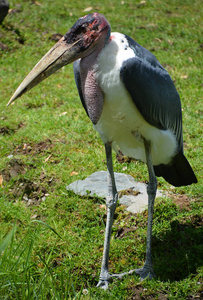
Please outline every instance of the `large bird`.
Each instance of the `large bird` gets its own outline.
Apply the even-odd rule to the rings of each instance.
[[[183,152],[182,119],[180,99],[173,82],[167,71],[163,68],[154,55],[140,45],[127,35],[115,32],[111,33],[110,26],[104,16],[98,13],[92,13],[77,20],[70,30],[59,40],[37,64],[20,85],[10,100],[9,104],[43,80],[65,65],[74,62],[74,71],[75,79],[81,101],[88,116],[104,142],[107,162],[107,171],[108,196],[106,200],[107,212],[107,218],[102,265],[98,286],[107,290],[111,277],[121,277],[126,274],[136,273],[140,275],[141,280],[154,277],[151,256],[152,223],[153,215],[153,209],[157,186],[156,176],[163,176],[166,181],[175,186],[189,185],[198,182],[193,171]],[[112,158],[112,146],[116,146],[126,155],[146,162],[149,174],[149,181],[147,189],[148,197],[148,217],[146,259],[144,267],[120,274],[110,274],[108,267],[111,230],[118,197],[113,171]]]

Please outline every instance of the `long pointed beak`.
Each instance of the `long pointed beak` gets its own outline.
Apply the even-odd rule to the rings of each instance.
[[[80,50],[80,43],[81,39],[79,39],[75,42],[71,44],[67,44],[64,37],[62,37],[44,56],[35,66],[23,81],[17,89],[9,101],[7,105],[8,106],[15,100],[23,94],[29,90],[48,77],[62,67],[70,63],[79,58]]]

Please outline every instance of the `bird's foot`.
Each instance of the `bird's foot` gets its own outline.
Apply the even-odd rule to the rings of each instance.
[[[100,279],[97,285],[95,286],[105,290],[107,290],[109,286],[109,280],[105,279],[107,280],[103,279]]]
[[[155,274],[152,266],[147,266],[145,265],[144,267],[137,269],[134,270],[136,274],[138,274],[140,276],[140,280],[143,281],[145,279],[151,279],[155,277],[156,276]]]
[[[112,276],[108,273],[110,272],[105,272],[105,275],[102,276],[100,273],[100,279],[96,287],[99,287],[105,290],[107,290],[110,282],[112,281],[112,277],[111,279]]]
[[[135,271],[137,270],[130,270],[130,271],[117,274],[111,274],[107,273],[105,277],[101,277],[100,275],[100,279],[99,282],[96,287],[99,287],[105,290],[107,290],[110,282],[112,282],[112,279],[115,278],[119,279],[120,280],[126,275],[130,275],[137,272]]]
[[[152,266],[147,266],[145,265],[144,267],[137,269],[130,270],[130,271],[117,274],[111,274],[107,273],[105,277],[100,277],[100,279],[97,285],[97,287],[99,287],[105,290],[107,290],[110,282],[111,282],[113,278],[117,278],[117,279],[121,280],[124,276],[133,274],[134,273],[140,276],[140,280],[142,281],[145,279],[151,279],[155,277],[156,276],[155,274]]]

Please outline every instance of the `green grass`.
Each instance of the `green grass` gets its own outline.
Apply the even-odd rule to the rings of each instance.
[[[203,263],[202,226],[202,97],[202,31],[202,1],[181,0],[161,1],[85,1],[40,1],[18,1],[14,0],[9,2],[12,10],[0,27],[0,40],[7,48],[0,51],[0,83],[1,87],[0,104],[0,250],[0,299],[179,299],[200,299],[202,288]],[[85,14],[84,9],[91,6],[93,11],[102,12],[112,25],[112,31],[119,31],[127,34],[155,54],[173,78],[181,98],[183,111],[183,127],[185,152],[198,178],[198,184],[186,187],[174,188],[159,177],[159,188],[170,192],[165,199],[157,199],[155,207],[153,234],[153,257],[154,267],[157,277],[151,281],[140,282],[138,277],[130,276],[121,281],[114,280],[108,293],[94,287],[98,283],[101,261],[106,217],[105,210],[101,208],[102,200],[98,199],[83,198],[66,191],[66,186],[75,180],[83,179],[96,171],[106,169],[104,147],[98,135],[94,130],[80,103],[74,82],[72,65],[65,67],[28,93],[7,109],[6,104],[17,87],[35,64],[56,43],[49,38],[56,33],[65,34],[77,19]],[[143,265],[145,256],[147,213],[132,215],[119,205],[116,212],[111,243],[110,272],[121,272]],[[146,166],[140,162],[119,164],[114,153],[113,159],[115,171],[131,174],[139,181],[144,182],[148,180]],[[122,239],[117,237],[119,229],[134,228],[137,230],[127,232]]]

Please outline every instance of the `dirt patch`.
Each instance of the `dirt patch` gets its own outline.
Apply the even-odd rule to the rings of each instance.
[[[19,159],[12,158],[7,165],[7,168],[2,171],[1,174],[3,177],[3,181],[7,182],[11,180],[10,179],[17,176],[21,174],[25,174],[27,166]]]
[[[49,195],[48,192],[48,186],[52,184],[53,180],[53,178],[47,178],[45,174],[42,172],[40,176],[40,181],[32,181],[24,179],[21,179],[16,182],[14,188],[13,188],[9,191],[12,192],[14,199],[19,199],[19,198],[24,202],[25,202],[27,206],[33,205],[37,205],[43,201],[45,201],[47,196]]]
[[[176,194],[172,195],[173,203],[175,203],[177,207],[180,207],[178,208],[182,211],[183,210],[191,210],[190,205],[190,200],[188,196],[183,194],[184,195],[174,195]]]
[[[53,183],[54,182],[53,178],[47,177],[43,171],[40,175],[39,179],[35,181],[33,181],[23,178],[16,180],[12,188],[8,189],[11,197],[14,201],[24,201],[27,206],[36,205],[40,204],[43,201],[45,201],[47,196],[49,195],[48,190],[50,191],[50,187]],[[21,169],[22,170],[18,169],[17,171],[22,173],[25,170]],[[15,171],[16,172],[16,168]]]
[[[128,232],[132,232],[137,230],[137,228],[135,225],[133,228],[133,226],[130,228],[126,227],[120,228],[118,229],[115,235],[115,238],[123,238]]]
[[[3,136],[12,134],[16,132],[18,130],[24,126],[26,125],[22,123],[19,123],[15,128],[11,128],[7,126],[0,127],[0,135],[4,135]],[[3,120],[7,119],[5,117],[1,117],[0,119]]]
[[[0,135],[4,135],[2,136],[12,134],[14,131],[15,130],[10,128],[7,126],[3,126],[5,127],[1,127],[0,130]]]
[[[116,155],[117,162],[122,163],[120,164],[125,163],[131,163],[129,162],[134,161],[135,163],[136,159],[126,156],[124,156],[122,152],[119,150],[118,149],[118,153]]]
[[[156,299],[161,300],[166,300],[168,299],[168,295],[163,293],[157,293],[156,295],[154,294],[149,294],[148,290],[147,289],[142,287],[142,286],[134,286],[128,289],[129,293],[129,297],[126,299],[131,300],[152,300]]]
[[[28,169],[36,167],[32,165],[26,165],[19,159],[12,158],[7,165],[7,168],[0,172],[2,177],[1,184],[3,187],[5,183],[10,181],[13,177],[14,181],[13,186],[9,189],[10,199],[13,199],[15,201],[21,201],[25,202],[27,206],[33,205],[37,205],[46,199],[48,195],[48,189],[50,192],[50,186],[54,183],[53,177],[48,177],[43,171],[35,182],[22,177],[18,178],[17,176],[22,175],[20,174],[25,174]]]
[[[34,156],[38,154],[46,152],[53,147],[51,140],[47,139],[38,143],[33,144],[29,143],[25,143],[18,146],[16,148],[14,151],[15,154],[32,155]]]

